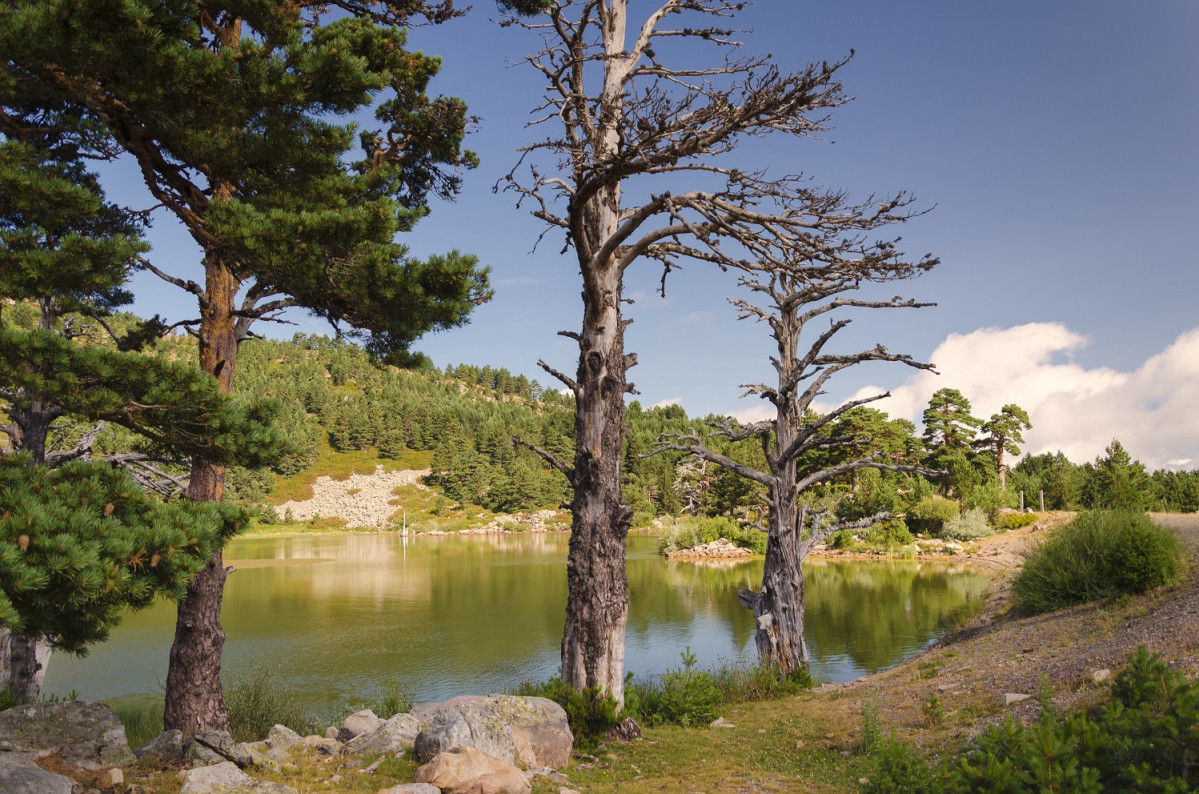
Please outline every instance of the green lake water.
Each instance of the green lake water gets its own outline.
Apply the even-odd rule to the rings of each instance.
[[[227,634],[224,669],[233,675],[257,662],[272,666],[276,680],[316,711],[373,700],[394,680],[415,700],[437,700],[460,694],[506,691],[523,680],[543,680],[556,673],[566,597],[565,566],[568,538],[565,534],[514,534],[464,537],[405,537],[392,535],[312,536],[237,539],[226,549],[225,562],[237,568],[228,581],[221,620]],[[980,593],[988,578],[964,566],[909,562],[838,562],[813,560],[807,566],[807,638],[817,679],[838,682],[889,667],[934,642],[945,614]],[[701,666],[756,659],[753,616],[737,603],[738,588],[760,586],[761,560],[714,567],[660,559],[654,537],[634,533],[627,548],[631,601],[627,635],[627,668],[639,675],[658,675],[680,664],[679,652],[690,645]],[[92,700],[161,694],[175,622],[175,605],[166,602],[127,616],[106,642],[81,659],[57,653],[51,661],[44,691]]]

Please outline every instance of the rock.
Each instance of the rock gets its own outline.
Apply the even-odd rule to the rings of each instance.
[[[303,738],[295,745],[290,749],[302,752],[310,752],[314,750],[319,754],[331,756],[336,755],[342,751],[342,744],[334,738],[329,738],[317,736],[309,736]]]
[[[536,767],[528,769],[524,773],[531,785],[536,778],[544,778],[554,783],[565,784],[569,782],[568,778],[559,771],[545,767]]]
[[[147,757],[160,761],[175,761],[183,758],[185,754],[183,736],[181,730],[175,729],[163,733],[133,752],[138,760]]]
[[[224,762],[214,765],[199,767],[187,771],[184,775],[180,794],[295,794],[295,790],[287,786],[271,782],[256,780],[242,771],[233,762]]]
[[[420,720],[411,713],[400,713],[385,721],[370,733],[360,735],[346,743],[343,753],[363,756],[382,755],[395,755],[412,749],[423,726]]]
[[[184,757],[198,765],[210,765],[228,761],[242,768],[252,765],[255,761],[252,753],[245,744],[235,742],[227,731],[208,731],[195,734],[191,741],[186,744],[184,750]]]
[[[110,788],[119,786],[123,786],[124,782],[123,770],[118,767],[114,767],[103,772],[96,778],[96,785],[102,788]]]
[[[709,728],[721,728],[732,729],[736,727],[734,723],[727,722],[723,717],[719,717],[710,724]]]
[[[295,731],[283,725],[277,724],[270,729],[265,740],[268,745],[273,749],[288,749],[302,741],[302,737]]]
[[[337,739],[339,733],[339,729],[334,726],[328,726],[325,731],[324,737],[331,739]]]
[[[562,768],[569,763],[573,740],[564,710],[557,704],[545,698],[492,695],[458,697],[442,703],[422,704],[413,710],[413,714],[427,725],[416,737],[414,751],[418,761],[426,762],[438,754],[464,747],[474,747],[507,763]]]
[[[606,732],[605,738],[612,740],[629,741],[642,738],[642,731],[640,726],[633,718],[626,718]]]
[[[10,752],[59,753],[65,763],[88,770],[131,764],[137,760],[128,746],[123,726],[109,706],[79,701],[60,702],[23,705],[0,712],[0,742],[6,743]]]
[[[1004,696],[1004,702],[1005,706],[1009,706],[1013,704],[1028,700],[1031,696],[1027,694],[1013,693],[1006,693]]]
[[[67,777],[35,768],[8,768],[0,767],[0,790],[8,794],[71,794],[74,781]]]
[[[1108,679],[1111,675],[1111,669],[1100,669],[1092,672],[1092,680],[1096,683],[1100,683]]]
[[[509,763],[485,753],[473,747],[468,746],[451,751],[438,753],[429,762],[418,768],[415,778],[417,783],[429,783],[444,791],[451,790],[482,777],[509,768],[516,769]],[[523,781],[525,776],[516,770]]]
[[[431,784],[425,783],[401,784],[390,788],[380,789],[376,794],[441,794],[441,790]]]
[[[952,555],[963,552],[965,547],[960,544],[951,542],[946,544],[941,548],[941,552]]]
[[[383,719],[375,715],[373,711],[367,709],[352,714],[344,720],[337,737],[341,742],[348,742],[357,737],[374,731],[384,723]]]
[[[503,769],[482,776],[451,789],[449,794],[531,794],[531,784],[521,771],[514,766],[509,766]]]

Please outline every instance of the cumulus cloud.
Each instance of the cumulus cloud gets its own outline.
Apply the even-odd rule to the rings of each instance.
[[[664,408],[671,405],[680,405],[682,401],[680,397],[671,397],[658,401],[651,406],[651,409],[656,408]]]
[[[933,392],[942,387],[958,388],[971,402],[974,415],[985,418],[1012,402],[1028,411],[1034,429],[1025,432],[1025,452],[1061,451],[1078,463],[1097,457],[1111,440],[1118,437],[1131,454],[1151,468],[1193,468],[1199,465],[1199,359],[1199,327],[1182,333],[1171,345],[1128,373],[1106,367],[1086,368],[1074,362],[1071,355],[1085,347],[1088,339],[1058,323],[1032,323],[1008,328],[985,328],[966,334],[951,334],[930,356],[941,375],[920,371],[892,391],[892,397],[875,404],[893,416],[918,422]],[[855,397],[879,393],[880,387],[863,388]]]

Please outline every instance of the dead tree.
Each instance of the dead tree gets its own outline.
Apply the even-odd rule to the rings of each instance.
[[[841,296],[868,282],[883,282],[917,275],[937,263],[928,257],[915,264],[900,262],[890,242],[862,246],[858,239],[838,242],[827,237],[813,236],[809,260],[790,263],[780,259],[762,264],[741,278],[741,285],[769,300],[761,306],[744,299],[731,300],[742,319],[751,318],[768,322],[778,353],[770,359],[777,373],[776,385],[747,384],[747,394],[757,394],[775,406],[775,418],[743,426],[728,418],[715,431],[733,441],[758,438],[767,459],[768,470],[755,469],[709,449],[697,433],[666,437],[655,452],[670,450],[688,452],[767,487],[768,525],[757,527],[768,533],[761,593],[745,589],[740,592],[740,602],[754,612],[757,624],[756,641],[760,663],[775,665],[786,675],[810,663],[804,637],[804,577],[801,565],[813,548],[835,532],[847,528],[862,528],[890,517],[884,512],[854,523],[830,521],[827,510],[814,510],[800,498],[806,488],[863,468],[936,474],[921,467],[889,464],[871,449],[869,437],[832,435],[828,432],[834,422],[852,408],[887,397],[888,393],[850,401],[822,415],[810,410],[832,375],[866,361],[890,361],[929,371],[933,366],[890,351],[883,346],[844,355],[825,351],[829,341],[852,321],[838,318],[801,348],[801,336],[810,322],[838,309],[920,307],[929,305],[897,297],[880,302]],[[814,470],[800,466],[805,456],[832,451],[845,461]],[[872,213],[858,218],[868,229],[877,223]]]
[[[557,0],[543,17],[504,21],[541,34],[542,48],[524,60],[544,77],[548,89],[529,126],[547,129],[546,137],[523,148],[519,163],[501,183],[551,229],[561,230],[582,276],[583,317],[580,331],[561,332],[578,343],[579,355],[575,377],[538,362],[576,396],[575,459],[569,463],[539,450],[572,484],[572,532],[568,562],[568,601],[562,648],[562,679],[575,688],[599,687],[622,702],[628,591],[623,554],[632,514],[621,493],[620,465],[625,433],[624,394],[635,392],[625,375],[637,358],[625,350],[622,282],[626,269],[639,260],[656,261],[666,273],[688,259],[724,267],[747,265],[803,243],[811,232],[841,228],[841,194],[814,190],[801,175],[777,176],[731,165],[738,144],[776,133],[804,138],[825,130],[824,112],[847,101],[834,75],[845,62],[813,64],[796,73],[783,73],[766,57],[738,55],[734,31],[723,26],[744,4],[719,0],[659,0],[640,24],[630,26],[628,0]],[[906,200],[900,196],[872,207],[880,219],[902,212]],[[707,46],[715,56],[697,64],[670,64]]]

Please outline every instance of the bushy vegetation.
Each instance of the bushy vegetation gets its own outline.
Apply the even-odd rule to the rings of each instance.
[[[760,554],[765,554],[766,534],[751,527],[743,527],[732,519],[723,517],[707,518],[685,517],[669,521],[659,539],[659,553],[666,554],[695,547],[722,538]]]
[[[986,513],[978,508],[971,508],[960,515],[946,520],[940,530],[940,536],[946,539],[967,541],[977,539],[992,534],[992,530],[988,523]]]
[[[1036,513],[1006,513],[996,517],[996,526],[1001,529],[1006,530],[1012,530],[1030,526],[1036,523],[1040,520],[1041,516]]]
[[[1040,719],[1027,727],[1014,719],[986,729],[966,755],[932,766],[915,750],[896,738],[873,742],[866,750],[874,756],[875,768],[864,789],[869,792],[1039,792],[1044,791],[1099,792],[1183,792],[1193,790],[1195,758],[1199,756],[1199,682],[1190,681],[1141,646],[1112,684],[1110,701],[1089,712],[1078,711],[1060,720],[1051,708],[1043,708]],[[869,734],[877,737],[877,726]]]
[[[223,686],[226,703],[230,713],[230,733],[235,741],[246,742],[263,740],[274,725],[281,724],[303,735],[311,733],[315,726],[314,718],[294,699],[292,694],[281,690],[275,682],[272,667],[264,664],[256,664],[236,674]]]
[[[1081,515],[1032,550],[1012,585],[1014,608],[1024,615],[1038,614],[1125,593],[1134,594],[1175,581],[1180,574],[1182,550],[1176,535],[1155,523],[1143,513],[1116,511],[1094,511]]]
[[[933,495],[922,499],[914,504],[908,509],[906,518],[907,524],[913,531],[930,535],[939,534],[946,521],[957,517],[960,512],[957,503],[941,496]]]

